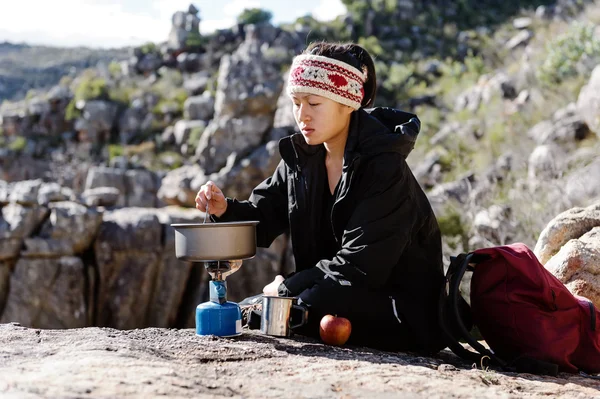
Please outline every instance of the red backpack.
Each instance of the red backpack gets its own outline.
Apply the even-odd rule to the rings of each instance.
[[[446,277],[446,285],[440,297],[440,323],[450,347],[457,355],[479,363],[486,358],[505,369],[531,373],[555,375],[560,371],[589,375],[600,372],[600,313],[588,299],[574,295],[540,263],[532,251],[523,244],[517,244],[481,249],[452,258]],[[467,269],[473,272],[471,283],[470,308],[460,295],[459,288],[462,279]],[[490,351],[470,334],[472,324],[477,326]],[[459,343],[462,338],[479,353],[468,350]]]

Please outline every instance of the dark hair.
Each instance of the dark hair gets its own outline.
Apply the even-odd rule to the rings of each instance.
[[[374,103],[377,85],[375,68],[373,60],[367,50],[357,44],[351,43],[330,43],[322,41],[311,43],[304,52],[304,54],[318,55],[338,60],[346,63],[362,71],[366,70],[367,78],[364,84],[364,97],[361,104],[362,107],[371,107]]]

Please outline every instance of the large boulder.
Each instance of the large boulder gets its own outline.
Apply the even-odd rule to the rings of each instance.
[[[556,254],[568,241],[578,239],[583,235],[595,227],[600,226],[600,203],[585,208],[576,207],[568,210],[558,215],[552,220],[548,224],[539,237],[536,245],[534,249],[535,254],[542,264],[546,264],[550,258]]]
[[[600,308],[600,227],[595,227],[580,237],[569,241],[545,264],[545,267],[563,283],[567,286],[572,293],[588,298],[593,302],[596,308]]]
[[[202,95],[194,96],[187,98],[184,103],[184,117],[189,120],[211,120],[214,113],[215,100],[209,91],[205,91]]]
[[[600,198],[600,160],[596,159],[594,162],[580,169],[573,170],[566,178],[565,191],[566,196],[574,206],[585,206],[595,199]]]
[[[68,256],[53,259],[35,258],[22,258],[18,261],[10,278],[9,291],[4,311],[0,320],[1,323],[17,322],[29,327],[59,329],[84,327],[89,325],[87,301],[87,295],[88,289],[84,266],[80,258]]]
[[[545,180],[549,180],[559,178],[563,170],[563,166],[566,162],[567,155],[565,151],[556,144],[552,144],[538,145],[531,154],[528,161],[528,176],[530,179]]]
[[[249,38],[231,55],[225,55],[221,60],[219,71],[218,85],[215,102],[215,118],[230,115],[234,116],[246,114],[269,114],[275,111],[277,107],[277,102],[283,86],[283,81],[280,71],[267,61],[263,55],[259,41]]]
[[[48,246],[57,245],[62,245],[62,248],[69,248],[72,254],[81,254],[91,246],[98,233],[102,220],[102,213],[92,208],[88,208],[80,204],[65,201],[65,202],[50,203],[50,216],[43,225],[39,235],[38,240],[48,240]]]
[[[0,238],[6,238],[23,239],[30,236],[46,218],[48,213],[48,209],[44,207],[25,207],[19,204],[11,203],[1,208],[0,229]]]
[[[224,117],[212,120],[201,138],[196,153],[199,158],[200,164],[207,173],[213,173],[225,166],[227,158],[233,153],[243,156],[247,155],[250,151],[260,144],[272,123],[272,115],[264,114],[255,116],[249,115],[245,115],[238,118]]]
[[[157,212],[157,216],[163,226],[164,236],[164,246],[159,260],[154,287],[150,301],[145,325],[155,327],[172,327],[176,325],[178,316],[184,300],[184,293],[188,285],[188,280],[193,267],[204,269],[203,264],[180,261],[175,256],[175,232],[172,223],[201,223],[204,214],[194,209],[185,209],[177,207],[166,207]],[[200,301],[191,304],[195,307]]]
[[[118,168],[114,168],[99,166],[90,168],[86,180],[85,188],[86,192],[86,200],[92,193],[88,190],[104,187],[111,187],[120,191],[120,195],[116,203],[117,206],[122,207],[126,206],[135,207],[153,207],[157,205],[156,195],[159,185],[159,179],[156,173],[143,169],[134,169],[126,170]]]
[[[168,172],[162,180],[161,185],[157,193],[158,199],[169,205],[177,205],[191,207],[195,207],[195,197],[201,185],[207,181],[204,171],[198,164],[186,165]]]
[[[599,119],[600,111],[600,65],[595,67],[592,73],[588,84],[583,87],[580,92],[577,103],[577,110],[592,131],[600,137],[600,117]]]
[[[139,328],[144,326],[163,250],[162,238],[163,230],[159,219],[152,210],[141,208],[125,208],[112,211],[106,211],[94,247],[98,276],[97,325],[126,329]]]
[[[34,180],[28,180],[16,182],[11,185],[10,190],[9,201],[29,206],[34,205],[38,203],[38,193],[42,185],[42,180],[38,179]]]

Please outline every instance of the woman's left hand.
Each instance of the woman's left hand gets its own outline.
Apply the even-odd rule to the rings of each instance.
[[[280,284],[284,281],[284,277],[280,275],[277,275],[274,280],[274,281],[270,283],[263,288],[263,294],[266,296],[278,296],[278,288]]]

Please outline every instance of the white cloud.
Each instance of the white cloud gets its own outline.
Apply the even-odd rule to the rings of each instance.
[[[236,17],[246,8],[268,8],[268,0],[226,0],[219,4],[218,0],[85,0],[30,0],[26,1],[12,0],[0,0],[0,41],[22,42],[60,46],[117,47],[142,44],[148,41],[162,42],[167,40],[171,27],[171,16],[177,11],[186,11],[191,1],[200,8],[200,29],[203,34],[234,26]],[[346,11],[340,0],[320,0],[320,4],[311,12],[318,19],[329,20]],[[293,7],[286,6],[285,11],[274,17],[275,21],[290,21],[301,15],[307,14],[301,10],[309,10],[310,6],[301,2],[294,2]],[[211,19],[204,19],[208,15]]]
[[[25,41],[32,43],[73,46],[81,45],[103,47],[120,46],[141,43],[148,41],[162,41],[167,38],[170,25],[170,19],[164,20],[142,13],[137,12],[125,11],[120,4],[107,2],[91,4],[75,0],[61,0],[60,4],[41,0],[33,0],[26,2],[13,1],[3,4],[0,16],[0,23],[3,33],[0,40]]]
[[[329,21],[334,19],[338,16],[346,13],[347,11],[346,7],[342,4],[341,0],[321,0],[319,5],[314,9],[312,13],[315,18],[322,21]]]

